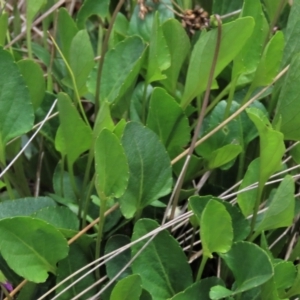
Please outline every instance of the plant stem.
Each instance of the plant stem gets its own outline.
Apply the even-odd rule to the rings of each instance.
[[[90,197],[92,193],[92,190],[94,186],[95,178],[95,173],[89,185],[88,191],[85,197],[82,197],[82,199],[85,199],[84,204],[85,202],[84,211],[83,209],[82,225],[83,229],[86,225],[86,218],[89,205],[90,201]]]
[[[196,279],[196,281],[200,281],[201,278],[203,273],[204,268],[208,259],[208,257],[204,255],[203,255],[200,265],[200,267],[199,267]]]
[[[96,260],[100,257],[101,245],[102,240],[104,223],[105,219],[106,201],[108,199],[102,199],[101,197],[100,202],[100,210],[99,215],[100,217],[99,222],[99,226],[98,231],[96,244],[95,259]],[[96,275],[97,279],[100,279],[100,270],[98,269],[96,269]]]
[[[232,105],[234,94],[236,86],[237,80],[238,80],[238,76],[236,76],[232,81],[230,87],[229,95],[227,101],[227,103],[224,116],[224,121],[228,117],[230,113],[230,109]]]

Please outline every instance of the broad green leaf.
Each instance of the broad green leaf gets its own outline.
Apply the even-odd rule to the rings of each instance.
[[[141,210],[145,207],[161,197],[166,195],[170,192],[172,184],[171,166],[169,157],[165,149],[154,132],[138,123],[131,122],[126,125],[122,139],[122,143],[128,160],[129,168],[129,180],[127,189],[124,195],[119,199],[123,215],[127,218],[133,217],[136,212]]]
[[[73,243],[70,247],[69,255],[58,263],[57,272],[56,282],[57,284],[63,281],[64,279],[83,267],[90,263],[89,257],[87,253],[80,247],[78,243]],[[70,299],[76,296],[81,292],[92,285],[95,281],[94,274],[93,272],[88,274],[71,288],[64,292],[61,297],[65,299]],[[63,290],[80,277],[83,275],[81,273],[74,276],[69,280],[64,283],[57,288],[56,292],[57,294]],[[88,298],[93,296],[97,291],[95,286],[83,295]],[[89,267],[85,272],[90,271]]]
[[[155,88],[152,94],[149,106],[149,111],[147,121],[147,127],[154,131],[160,138],[160,139],[166,148],[171,158],[173,158],[181,152],[184,146],[186,146],[190,138],[190,131],[189,124],[188,120],[183,111],[179,105],[174,98],[169,95],[164,89],[160,88]]]
[[[273,129],[267,117],[263,113],[263,112],[256,108],[250,108],[246,110],[249,117],[253,122],[257,128],[259,133],[260,141],[260,172],[259,179],[261,186],[265,183],[271,175],[281,167],[281,159],[283,155],[285,150],[285,146],[283,140],[283,134]]]
[[[269,257],[266,252],[256,245],[252,243],[240,241],[233,244],[232,248],[226,253],[220,255],[227,265],[232,272],[236,281],[234,287],[232,295],[237,294],[252,289],[268,281],[273,275],[274,271]]]
[[[97,15],[103,19],[108,15],[109,11],[109,6],[110,0],[103,0],[99,1],[89,0],[85,0],[80,9],[78,12],[76,20],[78,28],[83,29],[84,29],[86,20],[91,16],[93,15]]]
[[[300,124],[299,113],[300,113],[299,92],[300,76],[299,78],[300,58],[300,54],[296,54],[290,66],[290,68],[284,80],[280,93],[274,121],[275,125],[281,118],[281,125],[280,130],[284,135],[284,140],[293,140],[300,141]],[[300,11],[300,4],[299,6],[299,13]],[[299,25],[300,28],[300,22]]]
[[[201,217],[204,209],[207,204],[213,197],[209,195],[207,196],[191,196],[189,199],[189,209],[193,210],[194,216],[190,217],[190,220],[192,224],[194,227],[198,227],[200,224]]]
[[[46,4],[46,0],[27,0],[26,5],[26,21],[30,24],[31,24],[34,18],[39,11],[42,7],[42,6]]]
[[[119,299],[126,300],[139,300],[142,292],[142,290],[141,283],[142,285],[141,277],[137,274],[132,274],[134,275],[130,275],[125,278],[124,278],[116,284],[111,294],[110,299],[111,300],[121,300]]]
[[[30,281],[38,283],[46,281],[49,272],[56,274],[56,263],[67,256],[68,252],[68,248],[67,241],[60,232],[51,225],[41,220],[28,217],[15,217],[13,218],[2,219],[0,222],[0,252],[10,267],[12,269],[19,275]]]
[[[32,214],[32,217],[40,219],[50,224],[60,230],[61,229],[67,229],[77,231],[79,228],[79,221],[77,217],[69,208],[61,206],[50,206],[52,207],[48,207],[42,208]]]
[[[168,20],[161,25],[162,27],[164,37],[168,48],[170,53],[171,66],[162,73],[166,75],[166,79],[162,80],[161,82],[171,94],[175,94],[178,77],[182,66],[189,52],[190,48],[190,41],[185,31],[182,26],[177,20],[172,18]]]
[[[153,298],[157,300],[164,300],[184,290],[193,283],[192,274],[190,267],[187,261],[186,257],[178,243],[166,230],[157,234],[147,247],[141,252],[132,265],[133,274],[139,274],[142,279],[142,287],[149,291]],[[133,242],[149,232],[159,227],[158,223],[149,219],[140,219],[135,224],[132,239]],[[147,239],[132,246],[132,256],[136,254],[147,241]]]
[[[89,149],[91,145],[92,139],[92,131],[90,127],[84,123],[77,110],[68,95],[63,93],[58,93],[58,106],[60,121],[60,126],[56,135],[55,142],[55,146],[58,151],[63,155],[67,156],[68,161],[72,165],[81,154]]]
[[[22,60],[17,62],[17,64],[28,87],[31,99],[31,100],[34,110],[37,110],[44,99],[46,88],[45,82],[42,69],[41,68],[37,63],[31,60],[27,59],[26,60]]]
[[[213,0],[213,8],[212,10],[214,14],[224,15],[232,12],[241,9],[243,4],[243,0]]]
[[[110,280],[130,261],[131,257],[130,248],[127,249],[112,259],[106,262],[105,267],[106,265],[106,271],[107,275]],[[130,243],[130,240],[128,236],[117,234],[118,235],[114,235],[110,238],[108,240],[105,246],[105,254],[107,254],[116,250]],[[119,280],[128,276],[132,274],[131,268],[129,267],[124,270],[124,272],[116,279]]]
[[[291,288],[289,289],[285,295],[285,297],[290,298],[295,295],[299,295],[300,291],[300,264],[299,264],[296,266],[297,270],[297,274],[294,282]]]
[[[57,22],[57,26],[59,42],[60,49],[67,60],[69,63],[69,57],[71,45],[73,39],[77,33],[78,31],[76,24],[68,12],[65,8],[60,8],[58,14]]]
[[[298,38],[297,38],[300,34],[300,21],[299,17],[300,13],[300,0],[294,0],[291,9],[288,20],[287,26],[285,30],[285,45],[283,57],[282,66],[284,67],[290,63],[295,55],[300,52],[300,42]]]
[[[126,16],[122,13],[119,12],[114,22],[111,34],[109,38],[109,45],[108,49],[115,48],[116,45],[120,42],[126,38],[129,25],[129,21]]]
[[[98,137],[95,142],[95,168],[96,176],[95,183],[96,189],[100,199],[105,200],[112,197],[121,197],[123,194],[128,184],[129,173],[127,159],[125,155],[124,150],[117,136],[107,129],[103,129]]]
[[[216,252],[220,253],[224,253],[228,251],[231,247],[233,240],[233,232],[232,223],[230,215],[223,204],[213,199],[208,202],[203,211],[201,216],[200,225],[200,234],[203,250],[203,255],[207,257],[212,257],[212,253]]]
[[[125,119],[121,119],[116,125],[113,131],[114,134],[121,140],[122,137],[127,123]]]
[[[206,159],[209,159],[213,152],[229,144],[243,144],[243,137],[242,133],[243,129],[240,118],[237,117],[208,139],[196,148],[196,153]],[[209,116],[204,119],[203,130],[202,137],[220,124],[224,119],[225,110],[227,105],[226,101],[222,101],[218,103]],[[234,113],[240,106],[237,102],[233,101],[230,110],[230,114]]]
[[[2,219],[14,217],[19,216],[29,216],[41,209],[43,208],[50,207],[55,207],[56,205],[55,201],[53,200],[49,197],[27,197],[29,198],[24,198],[0,202],[0,220]]]
[[[69,53],[70,66],[74,75],[77,87],[80,95],[87,93],[86,83],[89,75],[93,68],[95,64],[94,59],[94,52],[90,40],[89,36],[86,30],[80,30],[75,36],[72,40],[70,47],[70,55]],[[71,78],[67,76],[67,80],[70,82],[71,86],[73,85],[71,82]]]
[[[33,108],[30,99],[30,94],[25,82],[19,69],[11,56],[7,51],[0,49],[0,68],[1,72],[0,81],[0,92],[1,90],[0,99],[0,152],[2,152],[1,148],[11,139],[27,132],[32,128],[34,119]]]
[[[223,281],[219,278],[215,277],[209,277],[201,280],[188,287],[187,289],[182,292],[179,293],[173,297],[168,300],[188,300],[197,299],[206,300],[210,300],[209,293],[212,287],[216,285],[224,285]]]
[[[171,64],[170,53],[168,46],[165,39],[162,27],[159,22],[159,17],[157,12],[156,12],[153,23],[152,28],[149,44],[149,50],[147,70],[146,82],[149,83],[160,80],[165,79],[167,75],[163,75],[162,72],[170,67]]]
[[[237,196],[237,201],[241,210],[245,217],[249,216],[253,211],[257,198],[257,187],[246,191],[241,192]],[[260,158],[257,158],[250,163],[238,191],[242,190],[247,187],[258,181],[259,176],[260,162]]]
[[[145,5],[151,9],[145,14],[144,18],[141,18],[140,13],[140,6],[137,4],[134,9],[134,11],[131,17],[128,32],[129,35],[138,35],[142,37],[145,41],[149,42],[150,40],[151,32],[156,12],[159,12],[159,20],[161,24],[170,19],[174,18],[174,15],[171,9],[169,9],[173,7],[171,0],[165,0],[157,2],[156,3],[150,0],[145,0]]]
[[[278,294],[278,289],[277,291],[276,286],[274,280],[274,277],[272,278],[262,285],[260,291],[259,296],[260,294],[261,299],[268,300],[279,300],[281,299]],[[287,300],[286,298],[285,300]]]
[[[224,165],[236,158],[242,151],[242,147],[238,145],[230,144],[222,147],[218,149],[211,153],[211,155],[207,158],[208,160],[208,168],[211,169],[215,169]]]
[[[244,3],[241,15],[241,17],[252,17],[255,21],[255,25],[252,33],[250,37],[244,45],[244,46],[234,60],[233,69],[233,78],[241,74],[247,74],[251,73],[255,71],[260,60],[263,49],[264,44],[269,30],[269,27],[263,12],[262,7],[260,0],[245,0]]]
[[[7,31],[8,25],[8,15],[7,13],[2,11],[2,12],[0,16],[0,47],[3,47],[5,43]]]
[[[268,208],[264,214],[261,222],[257,225],[256,231],[268,230],[273,229],[290,226],[293,222],[295,206],[294,191],[295,189],[293,176],[287,175],[281,183],[276,191]]]
[[[100,97],[101,103],[105,101],[110,103],[114,103],[124,95],[130,86],[134,83],[142,65],[142,60],[146,47],[141,38],[135,36],[129,37],[117,44],[115,48],[108,51],[105,57],[102,74],[101,81]],[[88,88],[90,93],[95,94],[96,86],[97,69],[95,68],[90,75],[88,83]]]
[[[274,265],[274,272],[275,272],[274,276],[274,280],[276,288],[277,289],[286,289],[290,288],[293,284],[296,278],[297,272],[296,274],[296,269],[293,263],[292,262],[284,261],[280,261]]]
[[[271,39],[264,50],[263,54],[259,63],[256,71],[255,76],[251,85],[254,88],[261,86],[265,86],[271,83],[277,74],[281,63],[284,45],[284,37],[282,32],[278,31]]]
[[[206,89],[217,40],[217,29],[215,28],[208,32],[203,32],[193,49],[190,61],[183,95],[181,105],[185,108],[192,100],[194,98],[202,93]],[[240,51],[250,36],[254,26],[254,20],[250,17],[245,17],[229,23],[222,25],[222,34],[220,50],[214,76],[214,78],[231,62]]]

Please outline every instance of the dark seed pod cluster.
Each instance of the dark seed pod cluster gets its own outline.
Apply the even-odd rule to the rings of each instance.
[[[194,34],[196,30],[201,30],[209,27],[209,16],[207,12],[202,8],[200,6],[196,6],[193,10],[191,9],[186,10],[182,16],[182,20],[181,20],[183,27],[187,29],[191,34]]]

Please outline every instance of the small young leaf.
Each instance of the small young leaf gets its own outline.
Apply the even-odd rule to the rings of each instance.
[[[188,143],[190,136],[190,130],[188,120],[183,111],[179,105],[174,98],[169,95],[164,89],[160,88],[155,88],[153,91],[150,102],[147,123],[147,127],[154,131],[160,138],[160,139],[166,148],[171,158],[173,158],[181,152],[183,147]]]
[[[110,299],[111,300],[121,300],[119,299],[126,300],[139,300],[142,292],[142,290],[141,283],[142,285],[141,277],[137,274],[132,274],[134,275],[130,275],[125,278],[124,278],[116,284],[111,294]]]
[[[165,149],[154,132],[138,123],[131,122],[126,125],[122,139],[122,143],[128,160],[130,176],[129,177],[129,183],[124,195],[119,199],[123,215],[127,218],[131,218],[136,212],[141,210],[146,206],[170,192],[172,183],[171,167],[170,160]]]
[[[109,6],[110,0],[103,0],[99,1],[89,0],[85,0],[82,5],[79,11],[78,12],[76,21],[77,23],[78,28],[83,29],[84,29],[85,23],[85,22],[89,17],[93,15],[97,15],[101,17],[101,18],[105,18],[108,15],[109,11]]]
[[[19,69],[11,56],[7,51],[0,49],[0,71],[1,69],[0,85],[0,150],[10,139],[28,132],[32,127],[34,118],[32,105],[30,99],[30,94],[28,89]]]
[[[286,289],[290,288],[293,284],[296,278],[297,272],[296,274],[296,269],[293,263],[292,262],[284,261],[280,261],[274,265],[274,272],[275,272],[274,276],[274,280],[276,288],[277,289]]]
[[[235,278],[235,284],[233,294],[237,294],[254,288],[268,281],[273,275],[273,268],[269,257],[266,252],[256,245],[252,243],[246,242],[240,242],[234,243],[231,249],[226,253],[220,255],[232,272]]]
[[[27,22],[31,22],[29,23],[31,24],[34,18],[38,12],[42,7],[42,6],[46,4],[46,0],[27,0],[26,7],[26,18]]]
[[[19,68],[28,87],[31,99],[31,100],[34,110],[37,110],[42,102],[43,101],[46,89],[45,82],[42,69],[41,68],[37,63],[31,60],[27,59],[28,60],[21,60],[17,63]]]
[[[71,166],[75,161],[82,153],[90,148],[92,140],[92,131],[90,127],[84,123],[77,110],[68,95],[63,93],[58,93],[58,106],[60,121],[60,126],[58,130],[56,135],[55,142],[56,149],[62,153],[62,155],[66,155]]]
[[[11,268],[19,275],[30,281],[38,283],[46,281],[49,272],[56,274],[56,263],[67,256],[68,250],[67,241],[60,232],[51,225],[41,220],[28,217],[14,217],[0,220],[0,252]]]
[[[224,253],[228,251],[231,247],[233,240],[233,232],[232,223],[230,215],[223,204],[215,200],[210,200],[205,207],[202,213],[200,223],[200,235],[202,243],[203,249],[203,255],[208,257],[212,257],[212,253],[216,252],[220,253]]]
[[[227,297],[231,295],[232,295],[232,291],[222,286],[218,285],[213,287],[212,287],[209,293],[210,299],[222,299]]]
[[[184,290],[192,284],[192,275],[190,267],[186,259],[186,257],[178,243],[166,230],[162,232],[158,233],[148,246],[143,250],[133,263],[132,268],[134,274],[139,274],[142,279],[142,286],[151,293],[153,299],[160,300],[164,300]],[[132,241],[136,240],[151,231],[157,228],[158,224],[154,221],[149,219],[141,219],[135,223]],[[145,243],[145,240],[132,246],[132,255],[135,255]]]
[[[170,67],[170,53],[163,33],[162,26],[160,26],[159,21],[158,13],[156,12],[153,23],[152,28],[149,45],[149,51],[147,71],[146,82],[149,83],[156,81],[161,80],[167,77],[161,73]]]
[[[162,80],[161,82],[172,95],[175,94],[176,90],[177,80],[182,66],[189,52],[190,48],[190,41],[185,31],[182,26],[177,20],[172,18],[168,20],[161,25],[166,42],[170,52],[171,66],[162,73],[166,75],[166,79]]]
[[[264,213],[262,221],[257,225],[256,231],[268,230],[283,227],[287,227],[291,225],[293,221],[294,215],[295,206],[294,191],[294,181],[291,175],[287,175],[284,179],[280,184],[266,212]]]
[[[121,197],[123,194],[127,186],[129,173],[127,159],[125,155],[124,150],[119,140],[112,132],[107,129],[103,129],[100,134],[95,143],[95,162],[96,178],[95,183],[98,195],[101,199],[105,200],[112,197]]]

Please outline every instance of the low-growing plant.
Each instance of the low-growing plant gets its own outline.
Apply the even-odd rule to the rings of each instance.
[[[25,1],[1,1],[0,33],[0,282],[2,299],[101,299],[120,300],[261,299],[265,300],[300,299],[300,266],[298,170],[300,161],[300,53],[300,0],[136,0],[89,0],[81,1],[29,0]]]

